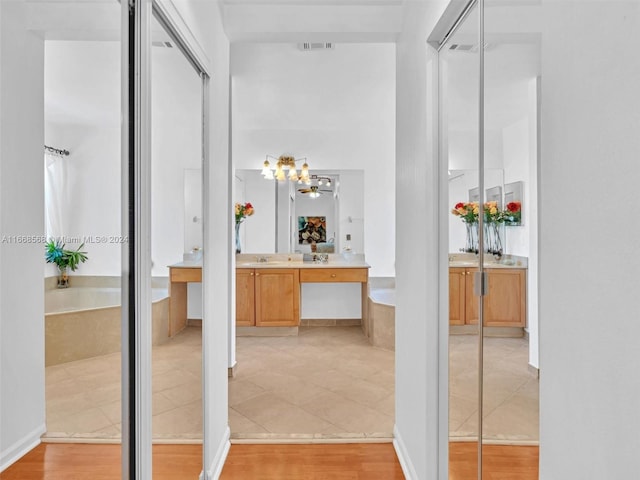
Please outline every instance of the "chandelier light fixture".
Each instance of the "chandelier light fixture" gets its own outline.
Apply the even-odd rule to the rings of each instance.
[[[292,156],[288,155],[282,155],[277,158],[270,155],[266,155],[266,160],[264,161],[263,168],[261,173],[265,179],[270,180],[275,179],[281,182],[286,180],[287,178],[291,181],[309,185],[310,183],[309,167],[306,161],[306,157],[296,159]],[[299,174],[296,167],[296,162],[305,160],[304,161]],[[271,166],[269,159],[275,160],[275,166]]]

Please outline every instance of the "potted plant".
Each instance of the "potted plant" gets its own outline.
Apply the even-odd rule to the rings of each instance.
[[[84,247],[84,243],[79,246],[76,250],[69,250],[65,249],[65,244],[60,240],[50,239],[47,243],[45,257],[47,263],[53,263],[57,265],[60,273],[58,281],[58,288],[64,288],[68,287],[68,270],[75,271],[80,263],[85,263],[88,259],[87,253],[80,250]]]

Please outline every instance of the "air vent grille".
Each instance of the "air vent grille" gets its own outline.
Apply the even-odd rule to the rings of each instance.
[[[334,44],[325,42],[306,42],[298,44],[299,49],[303,51],[321,50],[334,49]]]
[[[152,46],[153,46],[161,48],[173,48],[173,46],[171,42],[167,41],[154,41],[152,42]]]

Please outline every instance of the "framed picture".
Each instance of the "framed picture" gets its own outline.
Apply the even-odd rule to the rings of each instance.
[[[298,241],[300,245],[307,244],[326,243],[327,239],[326,234],[326,217],[322,216],[298,216]]]

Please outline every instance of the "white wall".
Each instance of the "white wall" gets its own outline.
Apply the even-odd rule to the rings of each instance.
[[[67,163],[68,179],[66,194],[68,210],[63,212],[64,237],[83,239],[89,260],[77,270],[76,275],[120,275],[121,198],[120,125],[120,44],[115,42],[47,41],[45,70],[46,124],[46,141],[51,145],[70,150],[71,155],[60,160]],[[168,265],[182,260],[182,254],[187,248],[184,244],[184,168],[201,168],[201,109],[200,79],[178,50],[153,47],[152,54],[152,254],[154,276],[168,276]],[[81,106],[68,107],[79,99],[83,102]],[[56,274],[50,265],[45,272],[49,275]],[[70,241],[67,246],[74,247],[81,243]]]
[[[365,169],[365,200],[363,216],[364,234],[364,252],[373,276],[394,276],[394,236],[395,206],[394,196],[395,164],[395,107],[394,48],[392,44],[337,44],[335,50],[302,52],[293,44],[233,44],[232,49],[233,101],[233,159],[235,168],[260,168],[266,154],[277,155],[287,152],[299,157],[307,156],[312,173],[316,169],[326,170]]]
[[[26,29],[26,10],[23,2],[0,2],[0,126],[0,235],[3,239],[0,246],[0,471],[39,443],[40,434],[44,433],[45,411],[44,368],[44,301],[42,275],[44,247],[41,240],[31,243],[15,243],[15,236],[44,236],[43,119],[43,81],[44,47],[42,39]]]
[[[48,145],[70,151],[70,155],[57,159],[67,171],[67,183],[62,192],[61,224],[68,248],[74,248],[84,241],[89,260],[78,268],[74,275],[121,275],[121,244],[114,240],[121,235],[120,116],[120,43],[114,42],[46,41],[45,46],[45,140]],[[51,265],[45,265],[45,276],[57,275],[57,269]],[[100,237],[107,237],[107,242],[99,241]]]
[[[640,375],[638,371],[640,327],[637,298],[640,258],[635,248],[640,231],[633,215],[640,178],[640,95],[640,57],[636,49],[640,42],[640,3],[636,1],[618,2],[571,2],[545,1],[542,5],[544,16],[542,39],[542,139],[540,185],[540,428],[541,435],[540,476],[544,480],[567,479],[634,478],[640,470],[640,436],[637,429],[640,424]]]
[[[446,185],[440,185],[439,180],[446,165],[438,166],[436,127],[437,123],[437,59],[434,52],[426,44],[427,36],[448,2],[406,2],[404,31],[397,45],[396,81],[397,87],[396,202],[398,206],[396,224],[396,409],[395,446],[407,478],[425,480],[446,479],[448,459],[447,364],[448,320],[445,307],[439,311],[439,304],[444,306],[448,299],[447,278],[438,271],[446,272],[446,259],[440,259],[440,244],[447,245],[448,218],[439,222],[442,210],[447,211]]]

